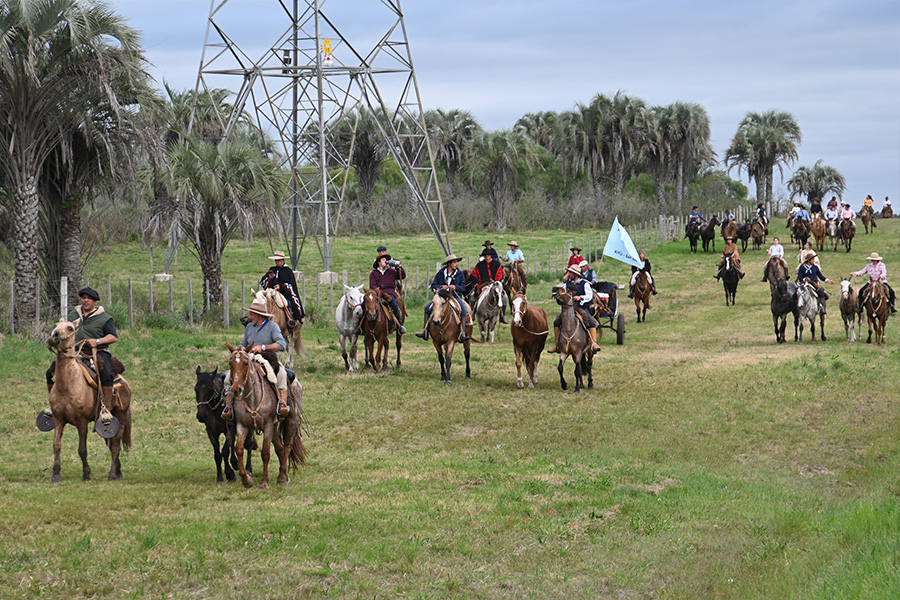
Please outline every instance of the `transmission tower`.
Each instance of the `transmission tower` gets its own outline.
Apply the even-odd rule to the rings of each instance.
[[[326,15],[325,0],[212,0],[196,87],[192,120],[213,117],[219,120],[227,138],[244,115],[254,117],[258,126],[277,140],[284,167],[291,172],[291,193],[280,212],[282,233],[289,246],[292,267],[296,269],[304,245],[311,236],[319,251],[325,271],[331,271],[332,248],[338,229],[356,137],[356,125],[363,109],[374,116],[387,149],[399,165],[410,192],[446,256],[451,250],[446,222],[402,11],[399,0],[368,2],[332,0]],[[229,114],[218,114],[219,108],[203,100],[215,88],[238,89]]]

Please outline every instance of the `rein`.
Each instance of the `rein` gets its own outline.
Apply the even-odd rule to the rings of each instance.
[[[211,410],[215,410],[219,406],[221,402],[223,397],[224,389],[217,391],[213,388],[210,399],[205,401],[198,401],[196,405],[207,405]]]

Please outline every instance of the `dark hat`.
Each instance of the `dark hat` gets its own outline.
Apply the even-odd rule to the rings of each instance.
[[[576,246],[572,246],[572,248],[570,248],[570,251],[581,252],[582,250],[580,247]]]
[[[93,288],[85,287],[78,291],[78,297],[86,296],[90,298],[95,301],[99,301],[100,297],[98,293]]]
[[[391,258],[392,257],[388,254],[384,254],[386,255],[377,256],[375,260],[373,262],[373,267],[371,268],[375,269],[378,268],[378,264],[381,259],[385,259],[390,262]]]
[[[376,251],[380,252],[383,251],[387,251],[387,250],[386,246],[382,245],[378,247],[377,247]]]
[[[483,244],[483,246],[492,246],[493,244],[493,242],[489,240],[486,240]]]
[[[481,252],[480,256],[489,256],[493,257],[494,253],[491,249],[486,248]]]

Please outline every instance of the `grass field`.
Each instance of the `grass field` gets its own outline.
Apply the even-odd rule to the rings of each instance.
[[[538,388],[517,390],[509,332],[502,330],[495,345],[472,345],[472,380],[465,380],[459,352],[451,387],[442,386],[432,345],[407,335],[400,367],[381,375],[345,373],[334,328],[325,318],[302,331],[308,353],[298,369],[310,428],[308,466],[294,473],[290,484],[266,490],[216,482],[211,449],[194,415],[194,368],[225,367],[224,340],[239,341],[240,329],[163,330],[140,326],[123,330],[115,348],[134,390],[135,443],[123,462],[124,481],[107,482],[108,454],[99,436],[88,439],[94,481],[81,482],[75,430],[68,428],[63,440],[63,484],[51,485],[52,435],[36,431],[33,418],[46,401],[43,373],[52,356],[39,342],[10,335],[1,340],[0,380],[4,409],[0,425],[0,528],[0,598],[100,598],[757,598],[884,599],[900,597],[900,422],[899,319],[888,322],[886,346],[846,343],[836,304],[838,286],[832,286],[825,342],[775,344],[767,285],[760,283],[764,252],[743,252],[746,271],[734,307],[726,307],[721,284],[713,280],[717,255],[688,253],[687,241],[654,246],[649,253],[659,290],[646,324],[635,324],[633,305],[622,304],[628,329],[623,347],[606,330],[595,365],[595,388],[580,394],[561,391],[552,355],[543,355]],[[900,220],[859,236],[851,254],[824,252],[822,272],[834,279],[863,267],[870,252],[879,251],[896,283],[900,273]],[[371,264],[371,248],[386,240],[393,254],[406,258],[436,244],[420,238],[339,240],[335,259],[339,269]],[[268,246],[238,244],[231,249],[225,276],[254,278],[267,267]],[[510,234],[528,251],[532,237],[550,246],[571,240],[565,231]],[[144,254],[117,247],[107,260],[153,273]],[[555,314],[548,280],[529,287],[529,299]],[[606,258],[600,278],[627,284],[629,268]],[[454,250],[474,253],[484,239],[473,234],[454,236]],[[421,327],[421,298],[410,307],[411,332]],[[194,268],[185,254],[178,268]]]

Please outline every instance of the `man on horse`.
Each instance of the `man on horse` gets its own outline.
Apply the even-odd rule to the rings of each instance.
[[[492,255],[486,247],[481,254],[481,258],[469,275],[470,281],[476,286],[488,283],[494,281],[502,282],[503,278],[503,269],[499,261],[495,259],[496,253]],[[502,293],[502,300],[501,313],[499,318],[500,322],[506,324],[505,313],[507,301],[505,292]]]
[[[245,327],[244,335],[240,344],[250,353],[258,354],[267,351],[272,353],[277,357],[279,352],[286,349],[287,344],[277,323],[270,318],[274,316],[267,312],[267,307],[264,301],[255,298],[247,310],[249,321]],[[289,415],[290,408],[287,402],[287,390],[288,386],[286,369],[279,362],[279,368],[276,374],[276,388],[278,397],[277,414],[282,417]],[[226,374],[224,386],[225,407],[221,416],[227,421],[231,421],[233,417],[233,390],[231,384],[231,371]]]
[[[486,240],[483,245],[484,250],[481,253],[479,260],[483,260],[483,257],[488,253],[492,258],[492,260],[499,262],[499,257],[497,251],[493,247],[493,242],[489,240]]]
[[[112,316],[101,306],[97,305],[100,299],[99,293],[89,287],[84,287],[77,293],[82,303],[69,311],[67,319],[75,325],[75,343],[82,343],[82,356],[89,357],[88,349],[96,349],[97,369],[103,396],[104,406],[109,410],[113,405],[114,377],[109,346],[118,341],[117,329]],[[55,370],[55,363],[45,372],[48,392],[52,389]],[[47,415],[51,415],[50,406],[43,410]]]
[[[259,281],[259,288],[264,289],[274,289],[278,291],[284,296],[287,306],[285,310],[288,314],[287,327],[292,330],[304,318],[305,313],[298,295],[296,282],[293,271],[285,265],[286,254],[282,251],[277,251],[267,258],[275,261],[275,265],[269,268]]]
[[[388,267],[393,268],[397,274],[396,289],[398,293],[402,295],[403,283],[406,277],[406,273],[400,261],[392,258],[390,254],[388,254],[386,246],[380,245],[376,250],[378,259],[382,256],[387,256],[388,261],[387,263]]]
[[[437,273],[431,285],[431,289],[436,292],[440,289],[447,289],[458,302],[460,309],[460,332],[458,338],[459,343],[465,342],[467,338],[465,332],[468,321],[467,306],[463,296],[466,286],[464,275],[458,267],[460,259],[454,254],[449,254],[444,261],[444,268]],[[424,340],[429,340],[429,333],[428,322],[431,315],[432,303],[428,303],[425,307],[424,330],[414,335]]]
[[[819,301],[821,314],[827,314],[826,309],[826,302],[830,296],[825,291],[819,284],[819,281],[823,281],[829,284],[834,284],[834,281],[825,277],[822,273],[818,265],[814,262],[817,257],[817,254],[813,249],[805,250],[806,253],[804,261],[798,269],[797,276],[797,282],[805,281],[811,284],[816,290]]]
[[[810,217],[812,218],[817,213],[821,215],[823,211],[819,198],[812,198],[809,210]]]
[[[759,203],[753,216],[752,222],[760,222],[766,228],[768,224],[768,219],[766,215],[766,211],[763,203]]]
[[[802,203],[798,203],[799,210],[796,213],[794,217],[794,223],[800,221],[804,221],[807,223],[809,223],[811,219],[811,215],[810,214]]]
[[[764,283],[768,281],[768,273],[771,266],[772,265],[779,261],[783,264],[785,273],[788,272],[787,264],[784,260],[784,248],[780,243],[780,239],[777,237],[773,237],[773,244],[768,250],[768,255],[769,257],[764,267],[764,274],[761,281]]]
[[[886,267],[878,253],[874,252],[868,257],[870,262],[861,270],[851,273],[851,276],[859,276],[864,274],[868,275],[868,279],[867,283],[863,285],[858,294],[859,302],[858,313],[861,314],[865,307],[870,284],[876,282],[881,282],[886,286],[889,292],[890,313],[896,313],[895,302],[895,292],[887,282]]]
[[[888,196],[885,196],[885,198],[883,204],[883,210],[886,208],[891,208],[891,202]]]
[[[580,315],[589,332],[592,342],[592,351],[596,352],[600,350],[597,340],[597,322],[590,313],[590,308],[593,298],[593,291],[589,282],[582,277],[580,269],[576,266],[571,266],[567,268],[564,281],[566,289],[574,294],[572,298],[576,302],[574,311]],[[547,353],[559,353],[559,334],[562,323],[562,311],[554,321],[555,345]]]
[[[741,262],[737,246],[732,237],[725,237],[725,246],[723,249],[723,254],[719,264],[718,270],[715,276],[716,281],[720,279],[726,262],[727,255],[731,254],[733,263],[741,279],[743,279],[745,274],[742,269]]]
[[[632,291],[637,279],[639,273],[646,273],[650,282],[652,293],[652,295],[657,295],[657,291],[655,287],[655,282],[651,274],[651,265],[649,259],[647,259],[643,250],[639,251],[639,257],[643,264],[640,268],[633,265],[631,267],[632,271],[632,275],[629,286],[629,293],[627,297],[633,299]]]
[[[692,223],[696,223],[699,227],[700,222],[706,223],[707,219],[703,217],[699,211],[699,207],[695,205],[692,208],[688,216],[687,222],[685,226],[685,234],[687,235],[689,228]]]
[[[408,332],[403,325],[403,318],[396,297],[398,293],[396,287],[402,273],[405,277],[405,272],[401,266],[397,267],[389,266],[391,256],[385,253],[378,256],[373,263],[373,267],[369,277],[369,288],[375,290],[380,290],[388,302],[395,319],[398,332],[402,335]]]

